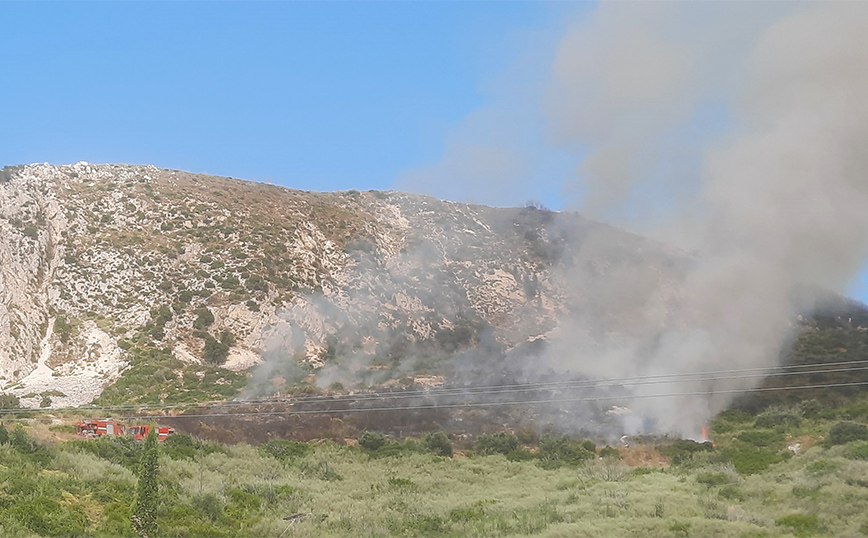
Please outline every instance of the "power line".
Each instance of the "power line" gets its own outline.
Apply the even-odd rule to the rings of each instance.
[[[189,408],[215,406],[225,407],[263,405],[329,404],[354,403],[375,400],[399,400],[403,399],[487,396],[525,392],[594,389],[617,386],[631,387],[644,385],[718,381],[762,377],[774,377],[868,370],[868,366],[845,368],[827,368],[832,366],[868,364],[864,361],[843,361],[821,365],[795,365],[764,368],[748,368],[674,374],[665,374],[589,380],[529,383],[498,385],[485,385],[417,390],[378,392],[350,395],[297,397],[285,400],[267,398],[253,400],[217,401],[177,404],[124,404],[118,405],[54,409],[53,412],[134,411],[184,409]],[[1,414],[30,413],[32,409],[0,409]],[[718,375],[719,373],[757,372],[752,374],[738,375]],[[791,370],[811,367],[816,369],[810,370]],[[724,389],[710,392],[725,393]],[[628,398],[622,395],[612,398]]]
[[[499,402],[484,402],[410,406],[397,407],[393,406],[387,407],[313,410],[275,411],[260,411],[172,415],[171,419],[192,418],[239,417],[247,416],[270,415],[277,416],[292,415],[337,414],[385,411],[397,411],[446,409],[522,405],[532,405],[558,403],[573,403],[591,401],[596,401],[674,397],[689,396],[712,396],[716,394],[722,394],[775,391],[782,390],[797,390],[868,385],[868,381],[860,382],[795,386],[791,387],[782,387],[747,389],[742,390],[736,389],[726,390],[652,394],[648,395],[591,397]],[[124,417],[130,419],[151,419],[154,415],[132,415]]]

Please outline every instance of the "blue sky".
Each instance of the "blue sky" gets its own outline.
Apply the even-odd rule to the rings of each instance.
[[[576,11],[588,6],[533,2],[335,2],[193,3],[0,2],[0,64],[4,80],[0,93],[4,122],[0,134],[0,164],[39,162],[66,163],[79,161],[136,163],[273,182],[296,188],[315,190],[390,188],[400,172],[438,159],[447,132],[483,102],[483,86],[516,56],[523,29],[549,26],[566,11]]]
[[[491,113],[516,107],[525,92],[534,92],[520,76],[549,68],[552,46],[566,22],[595,8],[592,2],[323,2],[0,2],[0,73],[4,74],[0,89],[0,165],[40,162],[59,164],[80,161],[146,164],[276,183],[305,190],[382,189],[406,186],[400,179],[408,172],[436,166],[450,140],[466,139],[467,118],[495,102]],[[470,193],[474,202],[517,205],[532,197],[554,208],[564,207],[566,194],[559,187],[575,167],[578,153],[549,148],[522,158],[534,164],[514,191]],[[540,116],[538,110],[509,111],[521,120],[522,137],[534,148],[545,148],[543,127],[526,118]],[[700,132],[713,133],[724,117],[714,111],[698,121]],[[449,185],[416,185],[417,189],[449,197]],[[854,287],[854,296],[868,300],[868,273]]]

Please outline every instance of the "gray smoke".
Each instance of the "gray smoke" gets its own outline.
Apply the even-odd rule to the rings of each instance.
[[[677,293],[626,274],[613,274],[609,283],[584,292],[587,300],[612,311],[630,312],[631,329],[611,338],[590,332],[590,315],[563,318],[544,362],[546,367],[600,377],[666,374],[775,365],[790,334],[792,318],[803,305],[792,302],[792,290],[818,286],[844,293],[868,258],[868,181],[865,176],[868,135],[868,5],[860,3],[607,3],[569,27],[557,46],[546,91],[539,97],[550,126],[550,143],[580,155],[573,178],[560,178],[564,192],[579,192],[576,203],[585,213],[663,240],[693,254],[694,261]],[[696,436],[700,425],[730,402],[734,394],[719,391],[715,396],[635,399],[626,426]],[[506,189],[521,164],[493,167],[489,159],[510,146],[494,138],[479,161],[469,149],[464,160],[426,170],[426,181],[450,181],[449,175],[460,177],[471,193]],[[757,380],[636,387],[632,394],[742,390],[755,386]],[[713,137],[704,133],[709,109],[727,117]],[[578,287],[588,278],[579,267],[563,266]],[[603,245],[586,241],[587,257]],[[466,173],[467,168],[484,167],[494,173]]]

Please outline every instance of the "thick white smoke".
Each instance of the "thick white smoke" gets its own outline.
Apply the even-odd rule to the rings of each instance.
[[[546,91],[540,97],[540,109],[550,124],[550,144],[577,152],[575,176],[560,179],[565,192],[579,192],[578,206],[584,212],[659,238],[696,254],[676,302],[670,289],[629,295],[618,293],[619,283],[587,292],[598,302],[639,312],[628,335],[601,346],[580,329],[586,319],[564,319],[547,365],[604,377],[665,374],[775,365],[797,307],[791,300],[793,290],[816,285],[844,293],[868,258],[868,41],[868,3],[605,3],[570,26],[557,46]],[[695,436],[701,423],[732,400],[731,392],[713,396],[636,400],[633,425]],[[674,391],[746,389],[757,383],[753,379],[637,389],[636,394]],[[474,186],[474,192],[499,186],[495,182]],[[709,125],[719,115],[719,125],[711,136]],[[492,176],[462,175],[485,182]],[[584,276],[576,271],[573,279],[579,287]]]

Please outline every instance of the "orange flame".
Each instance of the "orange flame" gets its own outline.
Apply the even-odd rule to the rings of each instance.
[[[703,441],[707,441],[709,439],[708,436],[708,430],[706,425],[702,425],[701,428],[701,437]]]

